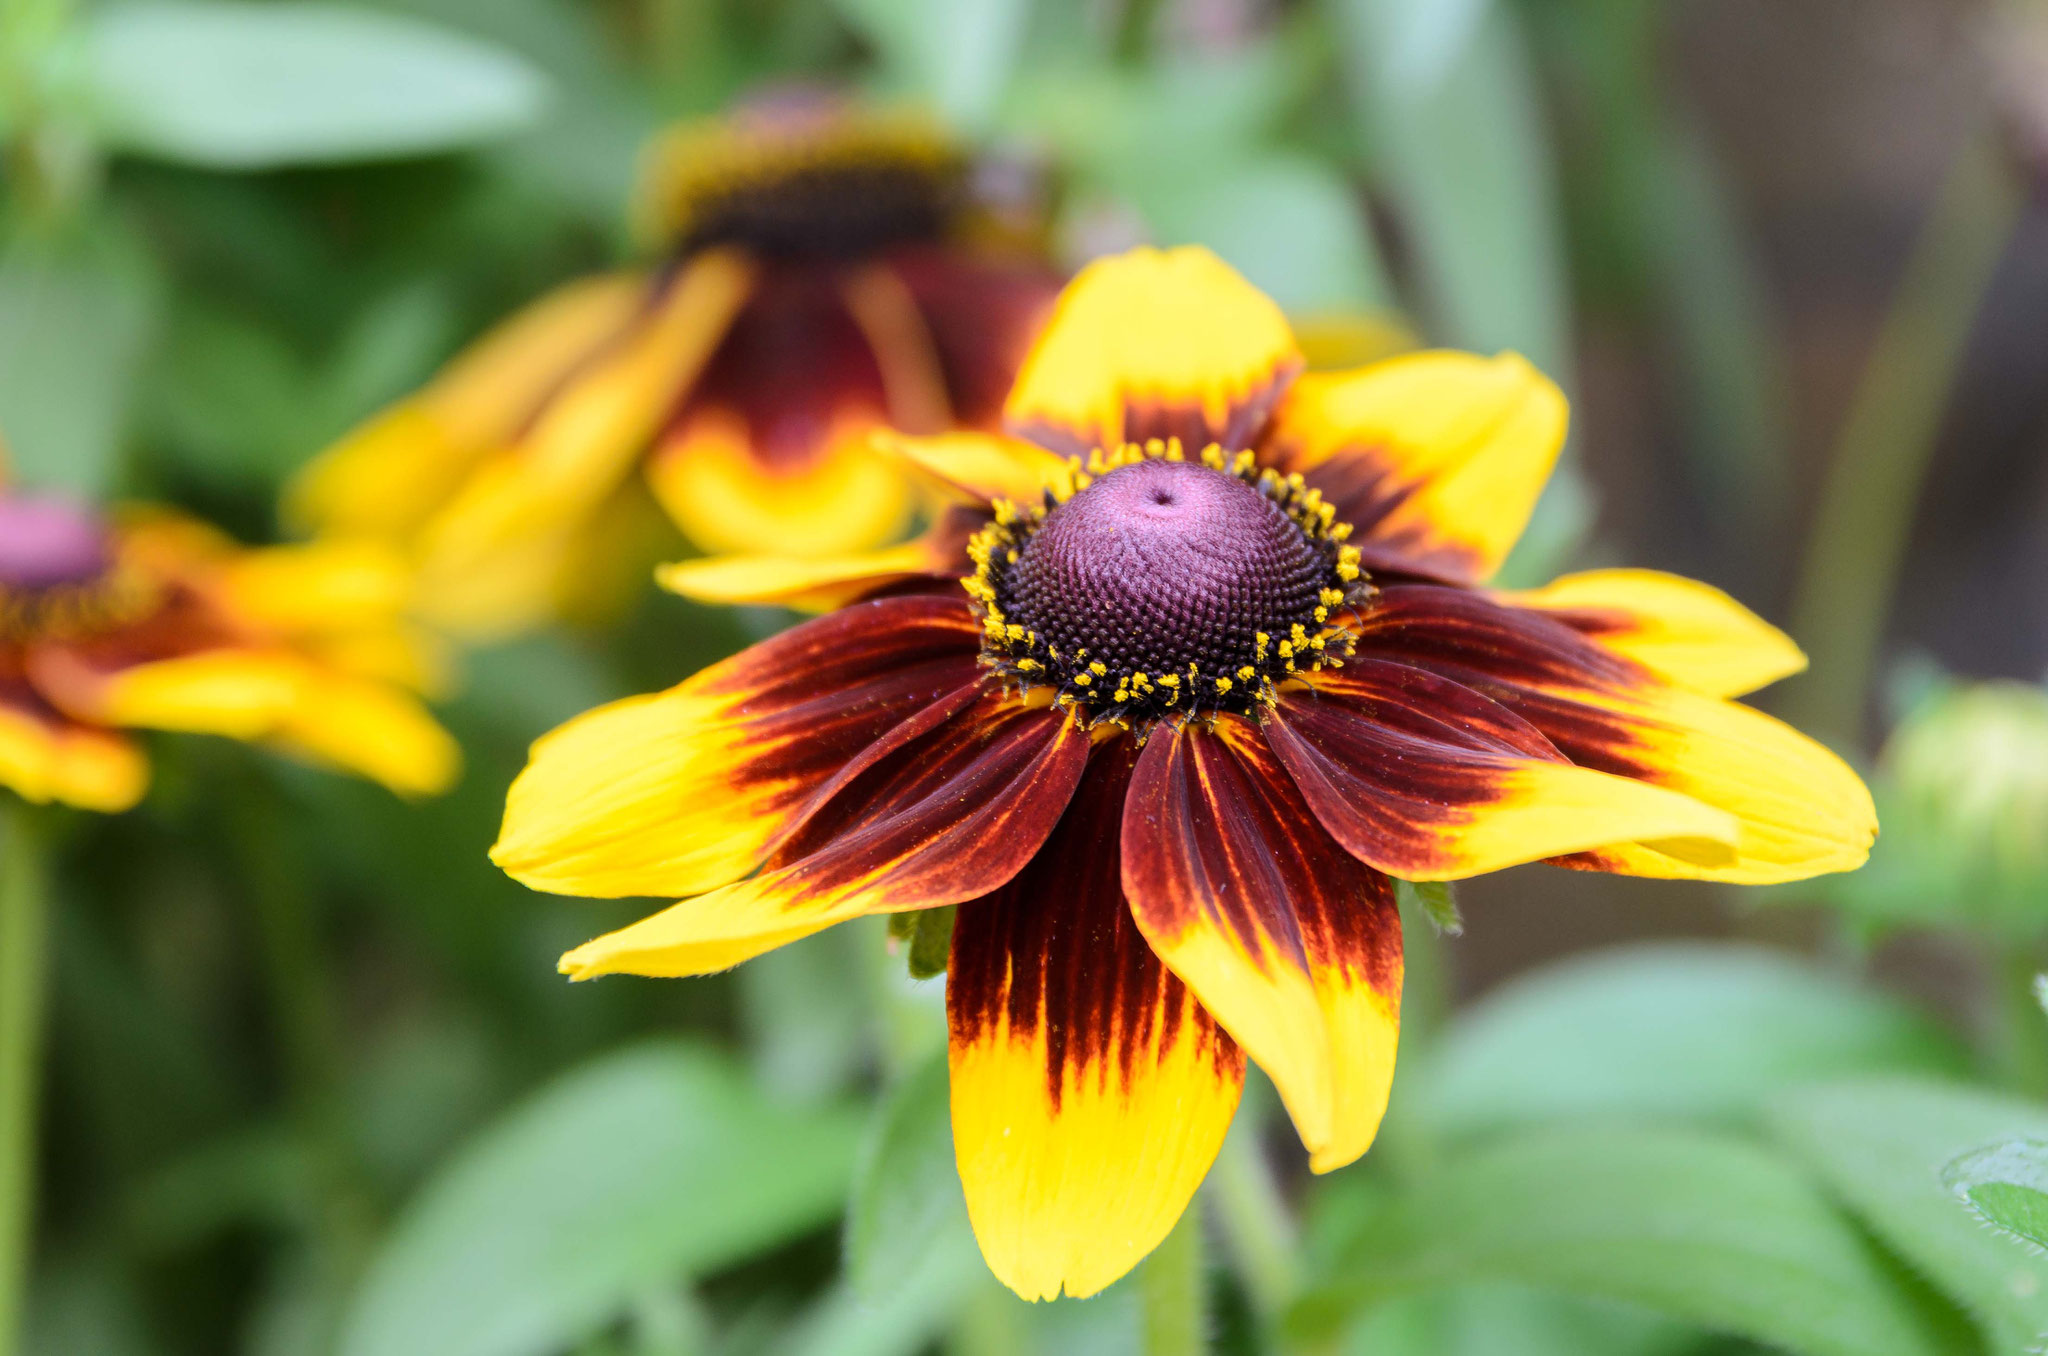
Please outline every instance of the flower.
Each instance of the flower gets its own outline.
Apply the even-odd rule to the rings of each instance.
[[[564,956],[570,976],[706,974],[860,914],[958,905],[947,980],[954,1145],[976,1235],[995,1274],[1024,1297],[1091,1294],[1130,1268],[1178,1218],[1221,1143],[1250,1056],[1271,1075],[1318,1172],[1352,1162],[1375,1138],[1394,1066],[1402,959],[1392,878],[1448,880],[1542,859],[1579,869],[1738,882],[1780,881],[1859,865],[1876,832],[1869,794],[1842,761],[1783,724],[1727,700],[1804,664],[1789,640],[1713,588],[1649,571],[1594,571],[1519,595],[1482,588],[1522,528],[1565,436],[1563,397],[1521,358],[1423,352],[1348,373],[1307,374],[1278,309],[1209,253],[1139,251],[1088,267],[1063,296],[1006,403],[1014,437],[957,435],[902,445],[963,500],[917,547],[928,563],[860,577],[857,562],[732,562],[670,568],[672,585],[860,598],[670,688],[595,710],[544,737],[511,791],[495,861],[534,888],[596,896],[695,896]]]
[[[1034,326],[1059,286],[1031,249],[997,240],[996,216],[975,207],[966,156],[922,118],[858,111],[813,94],[763,97],[726,119],[675,128],[650,148],[637,210],[645,233],[660,243],[657,266],[573,282],[520,312],[451,363],[431,384],[361,426],[308,466],[289,495],[293,516],[317,532],[395,538],[417,555],[432,619],[462,633],[501,634],[570,610],[596,559],[617,558],[630,540],[632,474],[637,466],[667,514],[700,549],[838,553],[898,537],[915,505],[912,478],[867,443],[879,425],[922,433],[992,423]]]
[[[399,622],[408,586],[400,563],[383,550],[358,543],[242,550],[203,525],[159,511],[136,512],[111,522],[64,500],[30,495],[0,487],[0,783],[26,798],[114,813],[132,806],[147,788],[148,763],[124,727],[215,733],[261,742],[369,777],[407,796],[440,791],[453,781],[460,759],[453,742],[406,688],[429,680],[429,656]]]
[[[1969,925],[2020,946],[2032,946],[2048,926],[2048,739],[2048,689],[2016,681],[1973,681],[1939,674],[1893,730],[1878,760],[1877,794],[1887,810],[1888,836],[1868,871],[1838,883],[1826,893],[1853,918],[1879,927]]]

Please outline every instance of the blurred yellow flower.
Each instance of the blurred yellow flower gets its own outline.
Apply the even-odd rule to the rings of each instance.
[[[127,512],[111,521],[63,499],[34,496],[0,486],[0,783],[26,798],[112,812],[134,805],[148,785],[147,758],[122,729],[142,728],[212,733],[263,743],[377,780],[406,796],[442,791],[458,774],[459,750],[413,694],[435,678],[433,649],[400,620],[410,592],[404,565],[388,549],[364,542],[243,550],[204,525],[158,510]]]
[[[429,385],[352,432],[302,473],[288,500],[297,521],[318,532],[400,541],[422,570],[422,601],[433,622],[472,636],[509,632],[569,611],[592,563],[625,550],[619,512],[637,469],[676,525],[701,549],[831,554],[873,546],[900,535],[916,505],[912,479],[868,443],[878,426],[923,433],[992,423],[1032,330],[1059,285],[1022,230],[1001,241],[992,215],[976,210],[967,157],[924,118],[861,111],[821,94],[793,92],[760,99],[723,120],[677,127],[650,147],[635,215],[662,260],[648,269],[576,281],[530,305],[459,357]]]

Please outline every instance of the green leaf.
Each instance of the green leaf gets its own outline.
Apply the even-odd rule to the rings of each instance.
[[[858,1135],[858,1119],[843,1110],[800,1112],[766,1101],[721,1055],[689,1044],[661,1042],[619,1053],[561,1078],[466,1147],[412,1201],[369,1270],[344,1324],[343,1356],[537,1356],[573,1345],[658,1282],[721,1268],[818,1226],[832,1217],[844,1196]]]
[[[2048,1251],[2048,1143],[2036,1140],[2012,1140],[1982,1149],[1951,1162],[1942,1174],[1945,1182],[1985,1221]]]
[[[1536,81],[1516,17],[1508,7],[1462,0],[1327,0],[1368,138],[1378,151],[1377,178],[1414,239],[1417,265],[1434,332],[1447,342],[1482,350],[1515,348],[1569,387],[1569,314],[1560,204]]]
[[[954,121],[971,128],[984,127],[1007,88],[1018,59],[1032,9],[1032,0],[836,0],[835,7],[851,26],[879,50],[892,81],[906,91],[922,95]]]
[[[942,1050],[903,1079],[880,1105],[854,1177],[848,1209],[845,1252],[849,1280],[860,1295],[877,1300],[926,1267],[934,1253],[974,1249],[952,1143],[947,1058]]]
[[[919,910],[910,944],[907,966],[910,978],[921,980],[944,976],[948,968],[951,941],[957,908],[949,905],[941,908]]]
[[[87,20],[85,63],[106,140],[119,149],[209,169],[248,170],[418,155],[446,151],[499,137],[533,122],[545,103],[546,85],[531,65],[503,50],[408,17],[328,4],[266,5],[214,0],[133,0],[93,13]]]
[[[1357,1356],[1618,1356],[1679,1356],[1700,1351],[1699,1330],[1628,1307],[1562,1296],[1522,1286],[1491,1284],[1460,1287],[1432,1294],[1406,1296],[1377,1308],[1351,1331],[1345,1350]]]
[[[1440,936],[1457,937],[1463,935],[1464,925],[1451,882],[1419,882],[1397,881],[1398,892],[1405,897],[1403,901],[1421,912]]]
[[[1769,1095],[1796,1082],[1884,1070],[1947,1071],[1962,1068],[1962,1056],[1938,1027],[1895,1002],[1760,948],[1693,943],[1624,947],[1546,968],[1507,984],[1461,1014],[1419,1066],[1407,1093],[1411,1109],[1434,1134],[1462,1136],[1541,1121],[1616,1115],[1737,1120],[1753,1115]]]
[[[14,241],[0,255],[0,435],[6,441],[14,479],[34,487],[67,490],[87,498],[102,494],[114,479],[133,387],[159,305],[159,286],[151,265],[127,241],[109,235],[63,247]]]
[[[1209,246],[1285,309],[1297,313],[1392,306],[1392,296],[1359,199],[1349,184],[1327,166],[1306,156],[1266,151],[1218,167],[1205,165],[1201,173],[1160,176],[1137,196],[1160,244],[1199,243]]]
[[[2048,1259],[2020,1240],[1987,1229],[1958,1205],[1942,1173],[1958,1157],[1999,1139],[2048,1136],[2048,1111],[2032,1105],[1958,1087],[1904,1078],[1829,1085],[1788,1094],[1772,1108],[1771,1123],[1781,1138],[1900,1255],[1973,1314],[1998,1352],[2030,1349],[2048,1329]]]
[[[769,1349],[792,1356],[911,1356],[929,1350],[948,1324],[977,1279],[986,1275],[979,1253],[970,1247],[934,1255],[926,1267],[903,1278],[883,1295],[870,1299],[846,1284],[835,1288]]]
[[[1877,1252],[1792,1164],[1744,1140],[1669,1130],[1599,1128],[1540,1132],[1445,1163],[1403,1192],[1341,1256],[1325,1284],[1305,1299],[1293,1319],[1304,1336],[1328,1332],[1356,1307],[1406,1293],[1477,1281],[1516,1282],[1590,1298],[1618,1301],[1809,1356],[1922,1356],[1947,1349]]]

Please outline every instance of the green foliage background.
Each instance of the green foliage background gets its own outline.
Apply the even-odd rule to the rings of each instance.
[[[20,480],[97,496],[166,498],[264,541],[283,477],[519,302],[628,253],[621,212],[642,138],[768,80],[819,79],[932,103],[967,133],[1055,167],[1068,255],[1137,237],[1211,244],[1296,314],[1385,312],[1435,343],[1520,350],[1574,388],[1594,318],[1641,317],[1666,354],[1668,458],[1717,579],[1791,615],[1822,668],[1787,700],[1866,766],[1896,710],[1935,722],[1954,684],[1893,665],[1878,639],[1966,337],[2022,208],[1988,105],[1974,106],[1865,365],[1829,471],[1795,457],[1791,366],[1754,241],[1670,67],[1674,10],[1607,0],[1102,0],[392,0],[388,3],[6,0],[0,11],[0,417]],[[781,622],[703,610],[649,591],[617,629],[549,635],[476,654],[445,716],[470,757],[458,791],[419,806],[237,746],[157,740],[158,786],[132,815],[49,821],[56,901],[41,1180],[26,1350],[43,1353],[418,1356],[1165,1352],[1137,1277],[1093,1301],[1027,1308],[994,1286],[973,1249],[950,1156],[938,983],[909,980],[877,926],[847,926],[710,980],[565,985],[555,955],[643,910],[526,893],[485,861],[506,786],[536,734],[604,699],[665,686]],[[1468,1004],[1446,899],[1410,909],[1410,988],[1394,1114],[1367,1160],[1308,1181],[1269,1089],[1255,1085],[1204,1196],[1210,1347],[1231,1352],[1693,1356],[1767,1349],[1834,1356],[2025,1352],[2048,1333],[2041,1143],[2048,1138],[2048,1025],[2030,995],[2048,913],[2041,853],[2002,856],[1994,888],[1970,874],[1970,833],[1904,759],[1881,764],[1884,803],[1907,827],[1863,881],[1770,896],[1766,912],[1682,895],[1727,940],[1644,944],[1539,968]],[[1614,553],[1594,527],[1597,477],[1570,462],[1508,571],[1517,584]],[[1963,957],[1938,1012],[1874,978],[1873,947],[1905,924],[1918,930],[1891,958]],[[1986,791],[2006,836],[2040,834],[2045,748]],[[1822,487],[1810,550],[1798,550],[1802,483]],[[1493,906],[1473,922],[1536,937],[1544,925]]]

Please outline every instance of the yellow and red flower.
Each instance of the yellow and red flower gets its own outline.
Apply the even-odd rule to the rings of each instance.
[[[954,488],[961,503],[926,538],[886,560],[707,562],[670,568],[668,583],[700,594],[844,604],[666,691],[594,710],[542,739],[512,790],[495,861],[534,888],[596,896],[695,896],[564,956],[570,976],[706,974],[860,914],[958,905],[947,983],[955,1149],[975,1231],[996,1275],[1027,1298],[1090,1294],[1122,1275],[1171,1228],[1219,1149],[1250,1056],[1270,1073],[1318,1172],[1352,1162],[1375,1138],[1394,1066],[1403,959],[1392,880],[1443,881],[1533,861],[1650,876],[1765,883],[1856,867],[1876,834],[1870,797],[1843,762],[1790,728],[1728,699],[1802,667],[1792,642],[1713,588],[1649,571],[1597,571],[1518,595],[1483,587],[1523,527],[1565,436],[1564,398],[1520,357],[1421,352],[1347,373],[1307,374],[1289,326],[1269,301],[1203,250],[1140,251],[1091,266],[1068,289],[1008,397],[1009,436],[904,440],[902,451]]]
[[[879,426],[919,433],[992,424],[1033,329],[1060,285],[1035,252],[975,203],[967,157],[923,118],[859,112],[822,96],[794,93],[764,99],[723,120],[678,128],[649,152],[638,215],[662,251],[655,268],[574,282],[531,305],[459,357],[434,381],[343,439],[308,468],[290,496],[295,516],[319,532],[401,540],[422,569],[422,598],[437,622],[467,633],[505,632],[569,609],[593,562],[619,556],[636,468],[675,523],[702,551],[761,550],[785,543],[823,555],[872,546],[899,537],[916,505],[914,480],[868,442]]]
[[[0,486],[0,783],[26,798],[112,812],[134,805],[148,785],[148,760],[124,729],[160,729],[219,734],[263,743],[366,776],[408,796],[444,790],[458,772],[459,750],[410,691],[429,679],[430,653],[401,621],[410,586],[399,561],[382,549],[364,544],[242,549],[200,524],[159,511],[133,512],[112,522],[64,500],[27,495]]]

